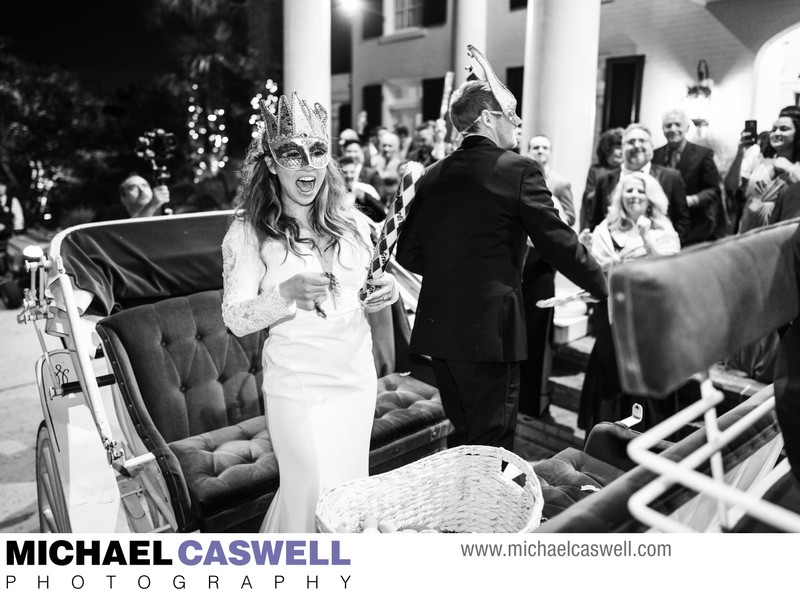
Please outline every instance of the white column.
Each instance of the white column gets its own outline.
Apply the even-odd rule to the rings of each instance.
[[[545,134],[552,140],[551,168],[568,178],[572,185],[576,214],[580,212],[581,200],[593,154],[600,16],[600,0],[528,0],[524,61],[523,106],[523,154],[527,149],[527,143],[533,134]]]
[[[331,0],[294,0],[283,3],[284,19],[284,56],[283,87],[279,93],[288,95],[296,90],[301,97],[312,103],[319,102],[329,111],[331,104]]]
[[[452,3],[454,14],[455,27],[453,36],[454,90],[467,79],[467,66],[477,66],[476,62],[467,56],[467,45],[471,44],[484,54],[491,63],[491,56],[488,52],[487,43],[488,0],[460,0]]]

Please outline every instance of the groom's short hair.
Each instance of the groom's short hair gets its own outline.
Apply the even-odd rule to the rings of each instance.
[[[494,96],[487,81],[474,80],[465,82],[453,93],[450,103],[450,118],[455,129],[463,134],[472,131],[476,120],[483,110],[501,111],[501,107]]]

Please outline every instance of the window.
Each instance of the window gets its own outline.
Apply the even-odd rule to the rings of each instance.
[[[447,0],[425,0],[424,4],[423,25],[428,27],[446,24],[447,10]]]
[[[435,78],[431,79],[424,79],[422,82],[422,120],[434,120],[440,118],[440,111],[444,90],[445,78]]]
[[[511,68],[507,68],[506,75],[506,85],[509,90],[514,95],[517,100],[517,107],[516,112],[519,117],[522,117],[523,92],[523,83],[524,67],[513,67]]]
[[[395,0],[395,30],[421,26],[423,23],[424,0]]]
[[[421,27],[428,27],[446,24],[447,8],[447,0],[394,0],[394,30],[397,31],[410,28]]]
[[[379,37],[383,34],[383,4],[382,0],[365,0],[363,3],[363,14],[362,33],[363,39],[369,39]]]
[[[338,129],[340,133],[342,130],[353,127],[351,114],[352,108],[350,103],[345,104],[341,104],[338,109],[338,127],[335,129]]]
[[[383,93],[381,84],[370,85],[364,86],[362,90],[362,99],[363,109],[366,113],[367,117],[367,129],[382,124]]]
[[[528,0],[510,0],[510,7],[509,5],[510,10],[525,9],[526,9],[528,4]]]

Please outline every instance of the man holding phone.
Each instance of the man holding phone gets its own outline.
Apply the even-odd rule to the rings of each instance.
[[[714,161],[712,150],[687,141],[686,136],[690,123],[687,113],[678,107],[665,113],[662,121],[663,131],[668,143],[654,150],[653,162],[679,171],[686,187],[686,201],[689,209],[690,221],[690,228],[682,243],[683,247],[716,239],[718,209],[722,208],[721,202],[720,175]]]

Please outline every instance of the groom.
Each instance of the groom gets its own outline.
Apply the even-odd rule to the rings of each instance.
[[[608,297],[603,273],[569,226],[561,221],[538,164],[509,150],[517,145],[516,99],[497,78],[481,53],[469,45],[470,55],[478,61],[487,80],[466,81],[451,97],[449,113],[453,126],[465,137],[459,149],[427,169],[421,181],[398,242],[396,261],[423,278],[411,341],[411,352],[430,356],[445,411],[455,428],[448,445],[481,444],[513,449],[517,415],[521,361],[527,358],[526,328],[520,275],[528,236],[543,258],[599,301]]]

